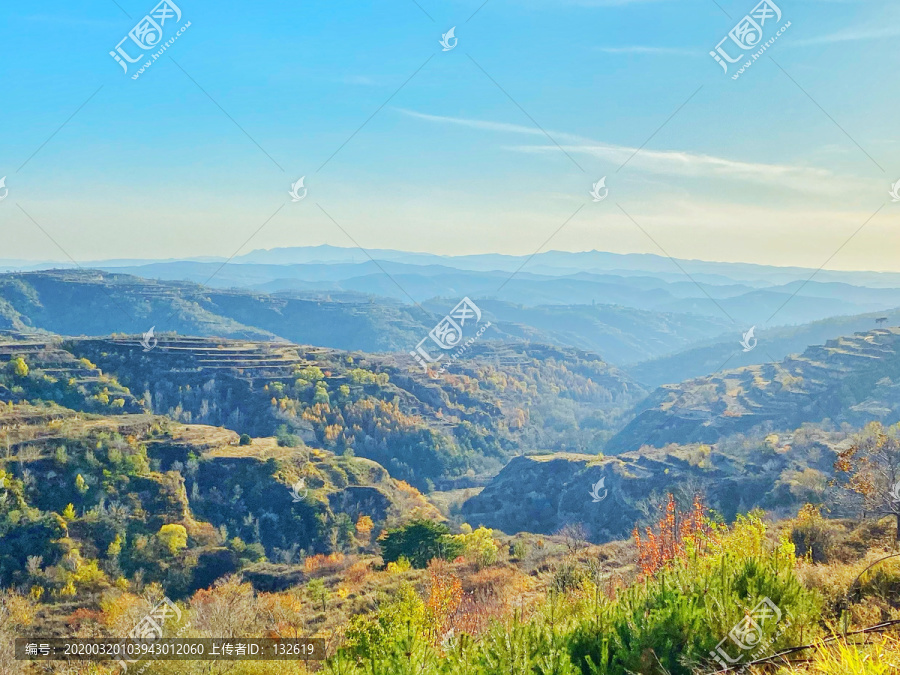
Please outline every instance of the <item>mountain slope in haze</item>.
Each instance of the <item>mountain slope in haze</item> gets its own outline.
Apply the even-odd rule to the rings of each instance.
[[[813,292],[814,284],[807,284],[799,294],[794,295],[779,288],[757,290],[737,296],[718,300],[714,304],[706,296],[676,300],[667,305],[668,311],[682,313],[730,317],[741,326],[760,325],[776,317],[780,324],[796,325],[840,315],[852,315],[875,311],[881,311],[897,306],[900,295],[893,289],[857,289],[871,294],[871,299],[862,299],[862,293],[853,292],[854,287],[848,287],[847,296],[854,299],[841,298],[842,284],[832,285],[834,295],[826,296],[820,289],[813,295],[805,295]]]
[[[160,282],[96,271],[65,271],[0,274],[0,329],[39,330],[71,335],[104,335],[114,333],[142,333],[154,325],[157,332],[253,339],[273,339],[277,336],[297,343],[371,352],[409,352],[463,296],[445,297],[424,303],[424,309],[389,300],[374,300],[355,293],[338,302],[326,294],[314,299],[291,293],[269,294],[247,291],[214,289],[185,282]],[[721,319],[657,313],[620,307],[600,306],[543,307],[528,309],[497,301],[483,301],[471,295],[481,306],[492,325],[482,338],[488,340],[541,342],[595,351],[612,363],[628,363],[669,353],[707,335],[720,333],[728,327]],[[379,279],[392,283],[384,274]]]
[[[900,421],[900,328],[885,328],[827,341],[824,345],[809,347],[800,355],[787,357],[783,361],[723,371],[709,376],[659,388],[637,408],[637,416],[607,443],[606,451],[611,453],[637,449],[645,445],[660,447],[668,443],[714,442],[723,437],[757,428],[793,429],[805,422],[816,422],[828,419],[835,423],[846,422],[859,426],[872,419],[889,424]]]
[[[408,351],[437,320],[418,308],[386,303],[357,302],[341,303],[314,301],[246,292],[218,291],[186,282],[156,282],[125,275],[113,275],[96,271],[56,271],[0,275],[0,328],[42,330],[65,335],[105,335],[113,333],[142,333],[155,325],[157,332],[171,331],[190,335],[236,337],[251,339],[273,339],[277,336],[302,343],[370,351]]]
[[[373,352],[410,352],[440,319],[459,302],[459,297],[429,304],[434,313],[419,307],[353,294],[339,302],[326,295],[314,299],[289,293],[274,295],[248,291],[214,289],[187,282],[161,282],[92,270],[58,270],[54,271],[0,274],[0,329],[24,331],[38,330],[67,335],[106,335],[116,333],[142,333],[154,326],[157,333],[170,332],[186,335],[272,340],[280,339],[332,348]],[[494,321],[483,340],[554,342],[533,327]]]
[[[222,267],[219,263],[174,262],[110,269],[149,278],[206,282],[220,288],[238,288],[269,293],[283,291],[350,292],[367,294],[408,303],[411,296],[419,303],[435,297],[461,296],[496,299],[528,306],[547,304],[590,304],[619,305],[638,309],[725,318],[750,325],[760,324],[779,311],[781,323],[796,324],[842,314],[850,315],[900,306],[900,288],[872,288],[856,285],[807,279],[780,284],[784,275],[773,271],[773,281],[759,288],[759,281],[734,281],[720,276],[714,281],[679,275],[655,273],[576,271],[564,275],[553,269],[540,273],[531,267],[513,272],[502,269],[454,269],[450,258],[441,264],[412,264],[395,260],[275,265],[254,263],[232,264]]]
[[[389,298],[408,304],[410,297],[420,302],[433,298],[451,295],[492,298],[527,304],[581,304],[597,302],[649,309],[683,298],[706,297],[703,290],[683,278],[673,282],[651,277],[584,273],[557,275],[520,271],[516,274],[503,270],[460,270],[444,265],[415,265],[391,261],[356,263],[314,263],[290,265],[233,264],[223,267],[217,263],[173,262],[119,268],[103,267],[114,272],[161,280],[182,280],[208,284],[217,288],[237,288],[271,293],[283,291],[349,291]],[[712,285],[705,291],[715,297],[731,297],[756,290],[748,285],[728,283],[721,286]]]
[[[890,326],[900,326],[900,308],[866,314],[850,316],[837,316],[797,326],[780,326],[772,328],[755,328],[755,336],[758,340],[757,347],[745,353],[740,342],[743,332],[733,329],[726,339],[702,344],[662,357],[627,366],[625,370],[637,381],[649,388],[670,384],[714,373],[726,367],[731,368],[766,363],[803,351],[810,345],[821,344],[828,340],[877,327],[879,319],[886,319],[882,324]]]
[[[272,338],[272,334],[238,322],[211,311],[210,304],[201,287],[191,284],[159,283],[122,275],[111,275],[95,270],[60,270],[57,271],[8,274],[0,275],[0,301],[6,309],[0,316],[0,328],[42,330],[60,334],[79,335],[144,332],[155,324],[164,330],[203,334],[242,335],[258,339]]]
[[[531,326],[553,343],[593,351],[602,355],[605,360],[623,367],[656,355],[668,354],[714,335],[726,333],[733,325],[729,320],[722,318],[648,311],[604,304],[590,305],[549,305],[525,306],[494,300],[481,301],[481,308],[502,322]],[[432,308],[432,303],[426,303],[426,307]]]

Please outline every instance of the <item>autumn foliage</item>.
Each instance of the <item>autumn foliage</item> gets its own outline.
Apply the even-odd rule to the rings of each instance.
[[[344,560],[344,554],[338,552],[328,555],[322,554],[318,554],[304,558],[304,570],[308,573],[317,571],[321,569],[333,568],[339,566]]]
[[[673,495],[669,494],[660,518],[655,527],[647,527],[643,539],[637,527],[632,532],[637,548],[639,565],[644,576],[651,577],[674,560],[684,560],[690,555],[699,555],[704,552],[713,534],[708,522],[700,496],[694,498],[692,509],[688,512],[682,512],[677,509]]]
[[[371,537],[371,533],[374,527],[374,523],[371,517],[367,515],[360,515],[355,523],[355,527],[359,540],[364,543],[368,543]]]
[[[429,564],[430,581],[429,591],[425,606],[430,630],[430,636],[433,643],[438,644],[451,629],[453,620],[463,600],[462,582],[449,569],[448,564],[436,559]]]

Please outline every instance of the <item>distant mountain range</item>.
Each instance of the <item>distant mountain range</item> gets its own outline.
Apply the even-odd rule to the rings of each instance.
[[[237,289],[262,293],[291,293],[295,298],[357,302],[388,299],[406,305],[438,299],[457,299],[467,296],[479,303],[501,301],[523,307],[601,305],[696,318],[696,330],[673,329],[668,336],[632,334],[617,341],[634,345],[621,351],[605,340],[594,341],[590,332],[549,336],[553,341],[596,349],[614,349],[603,356],[623,365],[679,352],[697,339],[709,341],[726,332],[737,334],[754,325],[761,327],[794,326],[832,317],[866,314],[900,307],[900,273],[818,271],[803,268],[671,259],[651,254],[617,254],[595,251],[577,253],[550,251],[530,257],[491,254],[451,256],[378,249],[365,252],[357,248],[319,246],[254,251],[233,259],[201,258],[178,260],[114,260],[85,262],[85,267],[161,281],[188,281],[220,289]],[[0,260],[0,269],[30,271],[70,265]],[[683,318],[668,322],[685,327],[689,320]],[[659,336],[662,342],[649,348]]]
[[[613,277],[583,273],[570,277],[527,275],[508,282],[503,288],[520,301],[479,295],[472,287],[494,288],[510,277],[504,273],[477,273],[468,279],[442,268],[380,263],[388,271],[338,282],[349,288],[328,291],[329,284],[353,273],[352,265],[338,264],[289,267],[325,281],[308,283],[319,290],[288,290],[272,293],[243,289],[213,288],[187,281],[153,280],[99,270],[60,270],[0,274],[0,328],[40,330],[69,335],[99,335],[142,332],[154,325],[158,332],[254,339],[280,339],[332,348],[376,352],[408,352],[466,294],[481,307],[492,324],[484,340],[537,342],[594,351],[610,363],[628,367],[633,378],[649,387],[707,374],[727,366],[745,365],[778,359],[818,342],[872,326],[876,318],[888,317],[891,325],[900,324],[899,311],[883,309],[841,316],[841,311],[900,302],[900,290],[799,282],[763,291],[736,284],[702,288],[718,295],[717,299],[684,297],[701,289],[691,282],[667,282],[651,277]],[[742,354],[738,340],[749,325],[731,320],[721,308],[752,313],[785,303],[812,317],[822,313],[828,317],[802,326],[757,327],[764,344],[754,353]],[[220,275],[248,273],[245,281],[252,282],[256,264],[226,265]],[[395,282],[418,291],[418,307],[402,296]],[[182,261],[175,266],[208,264]],[[451,285],[445,284],[454,274],[459,276]]]
[[[420,307],[382,298],[366,298],[356,293],[342,301],[324,297],[299,297],[296,293],[268,294],[248,291],[212,289],[188,282],[160,282],[98,271],[63,270],[43,272],[0,274],[0,328],[47,331],[67,335],[105,335],[113,333],[142,333],[153,325],[158,332],[271,340],[279,338],[303,344],[372,352],[409,352],[429,331],[460,299],[431,300]],[[577,347],[605,355],[616,363],[633,362],[680,350],[709,334],[720,334],[729,327],[725,321],[712,317],[694,317],[602,305],[549,306],[529,308],[498,301],[480,303],[492,325],[484,340],[527,341]]]
[[[593,250],[582,252],[549,251],[532,256],[485,254],[450,256],[385,249],[361,249],[323,245],[319,246],[260,249],[231,259],[229,264],[255,264],[280,266],[309,264],[366,263],[372,259],[418,266],[437,266],[460,270],[514,272],[528,260],[527,271],[535,274],[565,276],[580,272],[609,273],[625,276],[645,273],[671,281],[686,281],[685,272],[697,281],[714,284],[728,283],[735,280],[759,287],[784,284],[808,279],[814,274],[818,282],[840,282],[876,288],[900,287],[900,273],[857,271],[835,271],[806,268],[668,258],[653,254],[618,254]],[[168,260],[132,259],[81,262],[82,267],[103,268],[117,268],[186,262],[225,263],[225,258],[210,256]],[[68,262],[8,260],[0,259],[0,270],[36,270],[71,266]]]

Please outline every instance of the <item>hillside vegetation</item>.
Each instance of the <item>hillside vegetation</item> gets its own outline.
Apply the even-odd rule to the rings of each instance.
[[[793,429],[805,422],[819,422],[827,419],[835,423],[846,422],[858,426],[873,418],[890,425],[900,419],[900,328],[883,328],[827,341],[824,345],[810,347],[800,355],[790,356],[780,362],[744,367],[659,388],[638,407],[636,417],[606,445],[606,451],[611,453],[637,449],[644,445],[659,447],[668,443],[712,443],[723,437],[756,429]]]
[[[429,377],[407,357],[380,356],[282,344],[160,335],[157,347],[146,353],[136,337],[51,339],[14,335],[0,339],[0,358],[8,359],[5,377],[17,391],[0,389],[0,400],[68,400],[74,409],[110,412],[147,409],[182,422],[218,425],[253,436],[278,436],[286,446],[299,441],[337,453],[351,453],[378,461],[394,475],[424,489],[431,484],[494,474],[510,456],[529,448],[598,452],[606,439],[624,423],[623,414],[645,394],[622,374],[592,354],[567,349],[529,345],[476,344],[445,372]],[[29,398],[25,389],[32,390],[66,357],[71,367],[88,363],[96,374],[118,386],[126,400],[109,396],[110,405],[79,404],[66,392],[72,373],[57,373],[52,388],[49,384]],[[16,376],[12,359],[22,360],[27,372]]]
[[[890,629],[899,616],[900,566],[895,559],[880,560],[890,552],[891,528],[876,522],[826,521],[815,508],[805,508],[797,518],[773,524],[752,513],[727,526],[708,517],[699,498],[683,508],[669,498],[646,530],[636,531],[632,541],[595,547],[574,536],[506,538],[490,531],[465,529],[452,537],[461,554],[453,561],[432,558],[426,569],[414,569],[404,559],[386,564],[366,554],[307,558],[303,572],[289,588],[257,588],[254,564],[178,601],[182,618],[165,629],[185,637],[232,636],[324,637],[329,657],[324,663],[227,663],[227,672],[242,674],[291,673],[438,675],[556,674],[561,675],[697,675],[718,672],[725,661],[751,675],[889,675],[900,665],[900,644]],[[116,636],[126,633],[161,598],[159,585],[121,585],[103,590],[97,599],[62,605],[43,594],[3,590],[0,645],[7,653],[15,630],[57,630],[73,635]],[[156,662],[154,673],[198,674],[220,665],[206,661]],[[84,664],[95,673],[112,673],[118,666]],[[813,559],[810,543],[820,552]]]
[[[87,337],[8,332],[0,336],[0,673],[40,672],[10,655],[16,635],[126,636],[163,596],[178,604],[182,621],[165,627],[165,636],[323,637],[329,658],[319,663],[168,661],[147,666],[157,673],[322,673],[338,675],[708,675],[730,665],[750,675],[886,675],[900,670],[900,581],[898,488],[900,420],[898,329],[879,329],[827,342],[780,363],[754,365],[646,393],[592,352],[527,343],[476,343],[444,372],[423,373],[409,358],[259,340],[180,336],[162,331],[148,351],[134,334]],[[118,665],[71,664],[78,673],[106,674]]]
[[[0,433],[5,447],[0,460],[0,483],[4,491],[0,506],[0,585],[30,588],[33,595],[61,601],[134,584],[158,583],[170,597],[182,597],[211,584],[220,577],[266,559],[284,564],[303,562],[304,556],[358,549],[356,522],[366,517],[370,529],[409,518],[439,515],[412,487],[392,479],[381,466],[362,458],[338,457],[324,450],[280,447],[274,439],[240,439],[236,433],[213,427],[180,424],[152,415],[101,416],[77,413],[59,406],[0,405]],[[276,570],[260,573],[271,584],[280,584]]]

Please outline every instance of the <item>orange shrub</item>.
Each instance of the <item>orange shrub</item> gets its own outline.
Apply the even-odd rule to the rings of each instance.
[[[100,620],[103,624],[109,627],[115,626],[121,618],[128,613],[136,605],[140,602],[140,598],[130,593],[122,593],[114,596],[106,596],[101,600],[100,605],[102,612]]]
[[[288,592],[284,593],[262,593],[256,598],[261,612],[270,626],[267,637],[300,637],[304,628],[304,622],[302,617],[303,605],[301,598],[294,593]]]
[[[453,626],[452,621],[463,599],[462,582],[450,571],[448,565],[443,561],[434,558],[429,565],[430,579],[428,597],[425,604],[430,636],[434,644],[439,644],[447,633]]]
[[[327,555],[323,554],[318,554],[304,558],[304,568],[307,573],[311,573],[324,568],[333,568],[339,566],[344,560],[344,554],[338,552]]]
[[[690,553],[698,555],[704,551],[712,533],[705,514],[705,510],[699,496],[695,497],[691,511],[687,513],[677,511],[673,495],[669,494],[668,499],[655,531],[650,527],[646,527],[646,540],[642,539],[637,527],[632,532],[637,547],[640,567],[644,576],[651,576],[674,560],[687,558]]]
[[[360,540],[367,543],[370,539],[372,530],[374,527],[374,523],[371,517],[367,515],[360,515],[355,525],[355,528]]]
[[[405,481],[401,480],[397,480],[396,485],[397,489],[410,495],[414,497],[420,497],[422,496],[420,491]]]
[[[349,566],[344,577],[347,583],[353,586],[358,586],[364,582],[371,572],[370,562],[364,561],[358,561]]]
[[[66,622],[70,625],[79,625],[88,622],[93,622],[100,623],[103,618],[103,614],[101,611],[93,610],[86,608],[78,608],[66,618]]]

